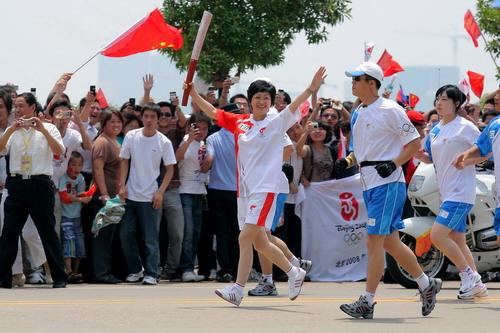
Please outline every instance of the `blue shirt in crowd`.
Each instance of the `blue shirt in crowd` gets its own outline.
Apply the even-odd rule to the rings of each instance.
[[[218,190],[235,191],[237,190],[236,181],[236,163],[235,150],[234,135],[226,129],[221,129],[221,130],[209,136],[206,140],[208,155],[213,157],[213,162],[210,174],[210,178],[208,188]]]

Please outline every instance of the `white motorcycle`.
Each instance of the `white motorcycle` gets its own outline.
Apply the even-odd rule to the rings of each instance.
[[[418,167],[408,187],[408,196],[415,211],[418,216],[404,219],[405,228],[400,231],[401,240],[413,250],[417,256],[418,261],[425,273],[431,277],[443,277],[451,263],[442,252],[432,245],[430,238],[430,233],[432,226],[439,211],[440,203],[436,177],[433,165],[421,163]],[[471,250],[479,273],[491,270],[500,267],[500,248],[498,247],[496,235],[493,227],[495,204],[494,192],[495,176],[490,172],[477,172],[476,177],[476,201],[467,219],[466,241]],[[407,288],[416,288],[417,286],[413,278],[387,253],[386,258],[388,273],[396,282]]]

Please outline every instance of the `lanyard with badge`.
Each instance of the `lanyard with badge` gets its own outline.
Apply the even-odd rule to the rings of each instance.
[[[21,169],[22,179],[29,179],[31,175],[32,167],[32,158],[31,154],[28,153],[28,149],[32,139],[34,132],[34,130],[30,129],[28,131],[29,134],[27,136],[26,131],[22,131],[23,149],[23,153],[21,159]]]

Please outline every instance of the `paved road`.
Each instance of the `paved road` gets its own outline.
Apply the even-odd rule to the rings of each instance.
[[[72,285],[65,289],[55,290],[45,286],[39,287],[30,286],[11,290],[0,289],[0,332],[63,332],[67,333],[92,332],[215,332],[219,333],[262,332],[266,333],[281,332],[291,333],[300,332],[417,332],[421,333],[438,332],[500,332],[500,283],[489,283],[490,296],[483,300],[474,302],[457,301],[456,296],[458,282],[445,282],[435,310],[428,318],[421,317],[419,299],[413,290],[404,289],[398,285],[381,285],[378,293],[374,320],[359,320],[347,318],[338,308],[341,303],[350,301],[364,289],[364,283],[306,283],[303,288],[303,294],[293,303],[286,298],[287,286],[284,282],[277,285],[281,296],[264,298],[246,297],[239,308],[224,302],[214,295],[213,290],[222,284],[204,282],[198,284],[162,283],[158,286],[126,285],[109,286],[99,285]]]

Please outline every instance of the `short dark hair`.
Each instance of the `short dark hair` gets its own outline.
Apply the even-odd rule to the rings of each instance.
[[[171,108],[170,109],[172,113],[173,114],[174,114],[176,109],[174,105],[171,105],[173,104],[167,101],[161,101],[157,103],[160,108],[165,107]]]
[[[48,98],[47,96],[45,107],[47,107],[52,100],[56,94],[56,92],[51,92],[50,94],[49,92]],[[68,95],[64,93],[62,93],[60,97],[60,99],[64,98],[65,99],[71,104],[71,103],[70,99]]]
[[[24,99],[29,106],[31,106],[36,105],[37,101],[36,97],[31,93],[29,92],[25,92],[23,93],[22,93],[17,96],[18,98],[20,97]]]
[[[232,96],[229,101],[231,103],[235,103],[235,99],[239,98],[243,98],[244,99],[248,102],[248,97],[243,94],[237,94],[233,96]]]
[[[64,107],[71,108],[71,106],[67,101],[63,99],[60,99],[58,100],[52,104],[48,111],[50,116],[53,116],[54,113],[56,108],[60,107]]]
[[[161,111],[159,106],[157,104],[153,103],[146,103],[146,104],[142,106],[141,112],[141,116],[143,116],[144,112],[149,110],[155,112],[157,116],[157,118],[160,118]]]
[[[494,110],[489,110],[485,112],[484,112],[482,116],[482,122],[485,122],[486,118],[490,116],[496,117],[500,115],[500,113]]]
[[[432,115],[438,114],[436,109],[431,109],[433,110],[429,111],[426,117],[426,122],[429,122]]]
[[[211,119],[203,113],[192,113],[188,121],[188,123],[189,125],[194,124],[198,122],[203,122],[207,124],[209,126],[212,124]]]
[[[83,162],[82,163],[84,162],[84,158],[82,154],[80,152],[76,151],[72,151],[69,161],[71,161],[73,159],[79,159]]]
[[[137,121],[139,125],[139,127],[143,127],[143,125],[142,121],[136,114],[132,113],[126,113],[122,115],[123,117],[123,127],[125,127],[130,123],[134,121]]]
[[[122,113],[115,109],[111,109],[101,112],[99,120],[100,122],[101,127],[96,137],[97,138],[103,131],[108,121],[110,121],[113,115],[114,115],[119,118],[120,122],[121,120],[122,126],[124,123],[124,119]]]
[[[0,89],[0,99],[2,99],[8,112],[9,115],[12,109],[12,101],[11,94],[8,90],[4,89]]]
[[[291,103],[291,99],[290,95],[286,92],[285,91],[281,91],[282,94],[283,92],[284,100],[287,104],[290,104]]]
[[[434,103],[435,106],[437,98],[441,95],[444,94],[456,104],[455,111],[459,111],[458,110],[462,104],[466,101],[466,97],[464,93],[462,93],[458,87],[454,85],[444,85],[436,91]]]
[[[276,93],[276,87],[267,81],[263,80],[257,80],[253,82],[252,82],[249,87],[247,91],[248,101],[251,103],[253,96],[258,93],[269,93],[271,98],[271,105],[275,105],[274,104]]]

